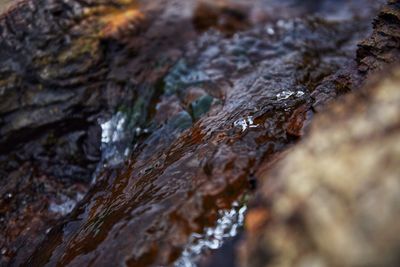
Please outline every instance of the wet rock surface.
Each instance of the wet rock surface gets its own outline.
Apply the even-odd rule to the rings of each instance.
[[[399,67],[397,66],[399,53],[399,43],[395,36],[400,28],[398,17],[399,6],[397,1],[389,1],[388,5],[384,7],[375,21],[372,36],[361,42],[357,53],[360,74],[370,73],[369,82],[356,92],[341,98],[316,117],[312,124],[309,135],[295,147],[278,156],[273,162],[264,162],[256,174],[263,180],[246,219],[246,240],[241,249],[241,266],[398,266],[400,261],[398,255],[399,245],[397,220],[399,195],[399,116]]]
[[[367,36],[375,10],[380,1],[332,1],[256,1],[250,5],[247,1],[213,1],[107,2],[54,2],[42,0],[22,3],[4,15],[0,21],[0,134],[0,150],[1,182],[5,184],[4,201],[0,203],[2,236],[0,241],[5,250],[1,257],[2,264],[35,266],[46,265],[116,265],[145,266],[173,264],[180,256],[191,234],[214,225],[220,209],[227,209],[251,187],[252,178],[263,161],[297,141],[315,112],[322,110],[325,103],[361,84],[366,74],[358,71],[359,66],[354,61],[358,42]],[[74,211],[48,233],[46,239],[41,242],[48,228],[74,205],[88,189],[93,173],[97,181]],[[8,194],[25,196],[11,201],[7,200]],[[110,136],[104,136],[105,129],[118,129]],[[102,123],[113,114],[118,113],[109,123]],[[37,220],[37,227],[29,226],[29,220]],[[20,226],[12,225],[13,219],[22,222]],[[9,185],[9,179],[22,182]]]
[[[154,91],[154,84],[175,61],[181,45],[181,39],[176,37],[177,22],[166,23],[171,19],[170,9],[164,9],[160,22],[154,22],[154,28],[148,28],[148,24],[160,10],[150,5],[141,8],[141,14],[135,6],[115,2],[90,4],[70,1],[53,3],[48,1],[24,1],[8,11],[1,19],[1,26],[0,107],[0,176],[2,184],[7,184],[9,180],[30,177],[33,189],[22,190],[18,183],[4,191],[4,198],[7,194],[22,195],[15,205],[2,201],[1,246],[8,251],[1,258],[7,263],[24,244],[26,251],[35,247],[29,242],[17,242],[16,236],[24,241],[23,235],[30,241],[39,242],[50,224],[44,226],[38,233],[24,230],[31,220],[19,215],[26,207],[25,203],[37,203],[31,216],[42,213],[47,216],[38,215],[38,220],[56,221],[60,216],[48,211],[52,203],[65,203],[64,190],[75,196],[78,192],[86,193],[97,165],[101,158],[101,129],[98,118],[106,117],[120,109],[126,109],[134,106],[137,119],[131,122],[138,125],[146,120],[146,113]],[[14,220],[23,221],[18,227],[9,223]],[[188,38],[180,27],[182,39]],[[123,38],[130,35],[129,42]],[[77,185],[80,189],[74,192]]]
[[[258,195],[258,205],[247,215],[248,236],[243,255],[243,266],[399,266],[398,252],[400,243],[398,237],[399,181],[399,115],[400,110],[398,85],[400,81],[399,69],[395,68],[388,74],[382,75],[368,87],[357,93],[344,98],[314,120],[308,137],[293,149],[288,151],[279,162],[268,172],[261,175],[264,181]]]

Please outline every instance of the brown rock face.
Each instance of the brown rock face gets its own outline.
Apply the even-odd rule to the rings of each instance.
[[[391,0],[382,10],[377,18],[374,22],[374,31],[370,38],[367,39],[360,43],[360,48],[358,52],[359,69],[363,72],[368,72],[374,70],[382,70],[384,66],[391,63],[395,63],[400,61],[400,56],[399,52],[400,46],[400,14],[399,1],[395,0]]]
[[[400,174],[400,92],[398,88],[400,81],[400,69],[395,68],[390,75],[385,76],[362,92],[348,96],[315,119],[308,137],[285,155],[283,159],[269,172],[263,176],[264,183],[259,194],[264,210],[259,207],[253,212],[268,211],[269,216],[264,218],[256,232],[250,231],[246,246],[243,266],[398,266],[400,262],[398,255],[400,245],[399,228]],[[250,215],[247,220],[255,221]]]
[[[140,6],[134,1],[109,1],[89,3],[74,1],[41,1],[23,1],[3,15],[0,20],[0,95],[2,100],[0,104],[0,152],[3,156],[1,160],[2,169],[7,173],[22,162],[31,161],[43,173],[60,178],[88,181],[100,157],[100,128],[96,120],[101,116],[113,112],[122,106],[131,105],[140,90],[138,84],[142,82],[141,76],[146,70],[142,67],[127,67],[131,65],[139,65],[143,62],[157,62],[162,56],[166,66],[175,60],[171,53],[176,47],[169,37],[162,40],[162,35],[154,37],[147,25],[160,10],[151,5]],[[146,82],[152,87],[163,69],[161,65],[152,75],[148,75]],[[162,27],[165,33],[171,30],[172,25]],[[144,46],[143,42],[149,43],[151,38],[153,44]],[[124,40],[124,36],[131,36],[129,41]],[[141,55],[133,58],[132,53]],[[121,65],[126,66],[122,71]]]
[[[170,7],[163,8],[163,2],[156,5],[135,3],[130,1],[22,1],[2,15],[0,19],[0,209],[0,263],[4,264],[10,261],[18,251],[29,251],[40,241],[52,224],[64,215],[59,209],[67,204],[69,211],[87,191],[93,172],[101,158],[101,129],[97,120],[121,109],[127,109],[136,105],[136,119],[131,120],[131,127],[137,127],[146,121],[147,111],[150,110],[156,83],[174,63],[180,53],[179,48],[193,31],[190,24],[186,27],[179,27],[180,35],[174,33],[184,19],[173,21]]]
[[[302,51],[278,58],[274,48],[259,49],[274,40],[281,49],[286,49],[283,43],[286,29],[272,37],[264,34],[261,28],[237,36],[233,39],[225,38],[217,33],[209,33],[191,45],[184,57],[165,79],[165,94],[161,99],[171,104],[176,101],[181,108],[167,120],[166,124],[151,134],[133,156],[129,165],[115,173],[106,173],[88,195],[86,200],[64,224],[55,230],[31,258],[27,265],[56,264],[77,265],[92,261],[97,265],[106,266],[112,262],[134,266],[163,265],[172,263],[186,244],[189,234],[211,224],[219,208],[225,208],[247,188],[247,178],[264,155],[277,151],[292,140],[285,128],[293,112],[303,106],[310,108],[310,96],[306,87],[298,85],[299,74],[286,71],[304,63]],[[196,84],[213,100],[208,115],[198,120],[195,111],[197,106],[202,106],[203,97],[192,103],[191,109],[184,109],[179,96]],[[298,32],[299,38],[312,45],[314,36],[308,29],[309,25],[298,22],[288,30]],[[296,36],[292,41],[284,39],[294,45],[299,41]],[[55,240],[69,240],[66,242],[59,242]],[[284,83],[276,82],[284,78]],[[252,67],[254,72],[247,72]],[[178,97],[171,97],[177,92]]]
[[[249,214],[246,224],[248,237],[242,248],[242,266],[257,266],[327,266],[331,267],[376,266],[399,266],[400,260],[398,253],[400,246],[399,231],[400,175],[400,71],[399,67],[393,67],[384,73],[378,72],[369,85],[356,93],[348,95],[332,105],[314,120],[308,136],[294,148],[281,155],[279,162],[269,169],[263,168],[259,172],[263,184],[258,193],[255,202],[255,207]],[[399,5],[398,1],[389,1],[375,22],[373,35],[360,44],[359,56],[360,70],[371,73],[375,70],[388,69],[387,63],[397,62],[400,54],[398,35],[400,24],[398,19]]]

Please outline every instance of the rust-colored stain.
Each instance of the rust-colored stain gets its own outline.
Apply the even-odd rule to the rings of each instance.
[[[128,27],[134,28],[136,23],[137,23],[144,19],[144,14],[134,6],[129,8],[112,12],[109,12],[104,16],[100,19],[101,23],[104,24],[101,34],[102,36],[107,37],[112,36],[121,31],[122,31]]]

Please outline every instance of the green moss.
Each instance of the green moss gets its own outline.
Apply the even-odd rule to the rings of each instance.
[[[209,95],[204,95],[206,96],[202,96],[190,104],[192,115],[194,119],[194,120],[198,120],[199,118],[210,110],[212,103],[214,99],[213,97]]]
[[[199,85],[209,80],[209,78],[207,74],[188,65],[184,60],[180,60],[172,69],[169,74],[165,78],[165,94],[173,94],[185,89],[189,86],[194,85]]]

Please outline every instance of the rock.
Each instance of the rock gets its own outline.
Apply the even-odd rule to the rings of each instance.
[[[45,174],[68,179],[90,180],[92,172],[100,158],[100,127],[97,120],[110,114],[124,106],[130,106],[140,92],[139,85],[144,70],[143,65],[122,70],[120,66],[135,65],[142,61],[157,62],[163,60],[164,64],[146,78],[149,86],[154,86],[157,80],[174,61],[179,37],[174,43],[170,38],[154,34],[153,29],[148,29],[147,24],[153,21],[161,6],[147,5],[138,6],[134,1],[104,1],[88,6],[78,1],[65,1],[57,2],[44,0],[31,3],[30,0],[21,2],[2,16],[0,20],[0,98],[0,153],[4,155],[17,154],[20,162],[31,160],[45,167],[40,169]],[[56,170],[55,165],[61,164],[70,171]],[[163,34],[171,30],[172,24],[163,27]],[[157,46],[158,53],[145,52]],[[151,39],[154,46],[142,45]],[[124,36],[131,36],[130,41],[124,41]],[[31,149],[19,148],[29,145]],[[138,36],[139,30],[146,32]]]
[[[358,66],[351,70],[359,69],[361,74],[351,75],[339,72],[320,86],[326,89],[337,84],[346,88],[362,84],[365,76],[373,76],[372,80],[361,89],[341,98],[317,115],[305,139],[293,148],[277,157],[274,163],[265,162],[258,172],[262,185],[255,198],[246,223],[247,237],[241,249],[241,266],[320,266],[328,267],[341,266],[345,267],[362,266],[398,266],[400,262],[398,252],[400,245],[398,221],[400,195],[399,170],[400,149],[398,140],[400,136],[400,92],[398,88],[400,81],[400,70],[398,66],[388,67],[388,63],[397,63],[400,52],[397,34],[399,29],[398,10],[398,1],[389,1],[375,21],[372,35],[360,43],[358,53]]]
[[[355,55],[357,39],[355,33],[364,33],[369,24],[368,19],[353,23],[329,22],[315,18],[306,18],[271,24],[275,34],[268,34],[265,24],[256,25],[252,28],[234,35],[225,35],[212,29],[201,34],[186,45],[184,54],[163,79],[163,92],[154,111],[154,116],[161,124],[153,123],[154,130],[138,144],[127,165],[113,170],[106,170],[81,203],[63,222],[53,229],[33,254],[21,253],[15,257],[13,265],[84,265],[91,263],[97,266],[119,265],[138,266],[172,265],[179,257],[193,232],[201,233],[205,227],[210,227],[214,224],[219,210],[230,208],[231,204],[250,187],[248,177],[254,174],[262,160],[292,144],[302,133],[303,124],[314,103],[311,93],[324,78],[335,73]],[[208,99],[195,115],[196,119],[188,129],[194,106],[189,103],[190,95],[208,95],[215,99],[211,104]],[[171,113],[165,112],[165,106],[171,106]]]
[[[288,151],[279,162],[270,170],[261,174],[263,184],[259,191],[259,205],[247,218],[248,236],[245,247],[243,266],[399,266],[398,252],[400,245],[398,219],[399,221],[400,181],[400,141],[400,92],[398,88],[400,81],[400,69],[396,68],[386,75],[382,75],[378,81],[359,93],[350,95],[335,104],[326,112],[317,117],[313,123],[309,136],[294,148]],[[270,216],[256,215],[266,213]],[[254,224],[258,227],[255,231]]]
[[[398,253],[400,247],[399,228],[400,176],[400,92],[398,88],[400,81],[400,69],[397,67],[385,74],[380,74],[375,82],[357,93],[348,95],[337,102],[313,121],[309,135],[298,145],[285,153],[280,161],[269,170],[260,173],[263,183],[258,193],[258,205],[247,219],[248,238],[242,252],[242,266],[344,266],[396,266],[400,264]],[[270,216],[257,215],[265,213]]]
[[[382,70],[387,64],[399,62],[400,58],[400,54],[398,52],[400,48],[400,13],[399,2],[396,0],[391,0],[382,10],[377,18],[374,22],[374,31],[370,38],[367,39],[360,43],[358,53],[359,70],[363,72],[368,72],[376,70]]]
[[[132,111],[131,127],[139,127],[145,124],[148,112],[153,107],[150,103],[156,93],[156,85],[179,55],[182,42],[195,35],[192,26],[182,27],[180,19],[172,19],[171,7],[151,4],[135,5],[134,1],[65,1],[30,0],[17,2],[0,16],[0,184],[7,185],[7,191],[1,192],[0,198],[11,192],[15,196],[11,201],[0,201],[0,251],[4,249],[6,253],[0,256],[0,265],[7,264],[20,250],[31,251],[42,239],[52,224],[64,215],[50,210],[52,206],[75,202],[77,194],[86,194],[98,163],[102,159],[101,142],[101,130],[98,120],[107,118],[118,109]],[[180,35],[174,34],[179,27]]]
[[[1,265],[37,265],[57,263],[74,265],[90,263],[139,265],[168,264],[178,258],[191,233],[200,231],[214,223],[219,209],[228,208],[249,186],[248,177],[254,174],[262,160],[287,147],[304,134],[304,128],[319,106],[346,90],[357,88],[353,81],[364,77],[356,73],[343,77],[337,72],[345,66],[352,71],[357,40],[365,37],[374,8],[381,1],[343,0],[337,5],[328,0],[318,2],[290,0],[264,1],[205,1],[198,3],[194,0],[144,1],[109,0],[103,1],[77,1],[28,0],[17,3],[0,17],[0,182],[7,185],[4,194],[6,201],[0,202],[0,241],[7,257],[1,257]],[[104,153],[99,122],[115,114],[116,119],[123,118],[126,135],[110,150]],[[85,193],[96,168],[97,182],[75,210],[43,239],[52,223],[67,213],[76,200],[69,190]],[[123,154],[111,164],[103,159]],[[201,23],[208,11],[212,17],[211,22]],[[311,18],[310,13],[323,18]],[[30,185],[19,189],[18,184]],[[34,227],[26,227],[32,221]]]

